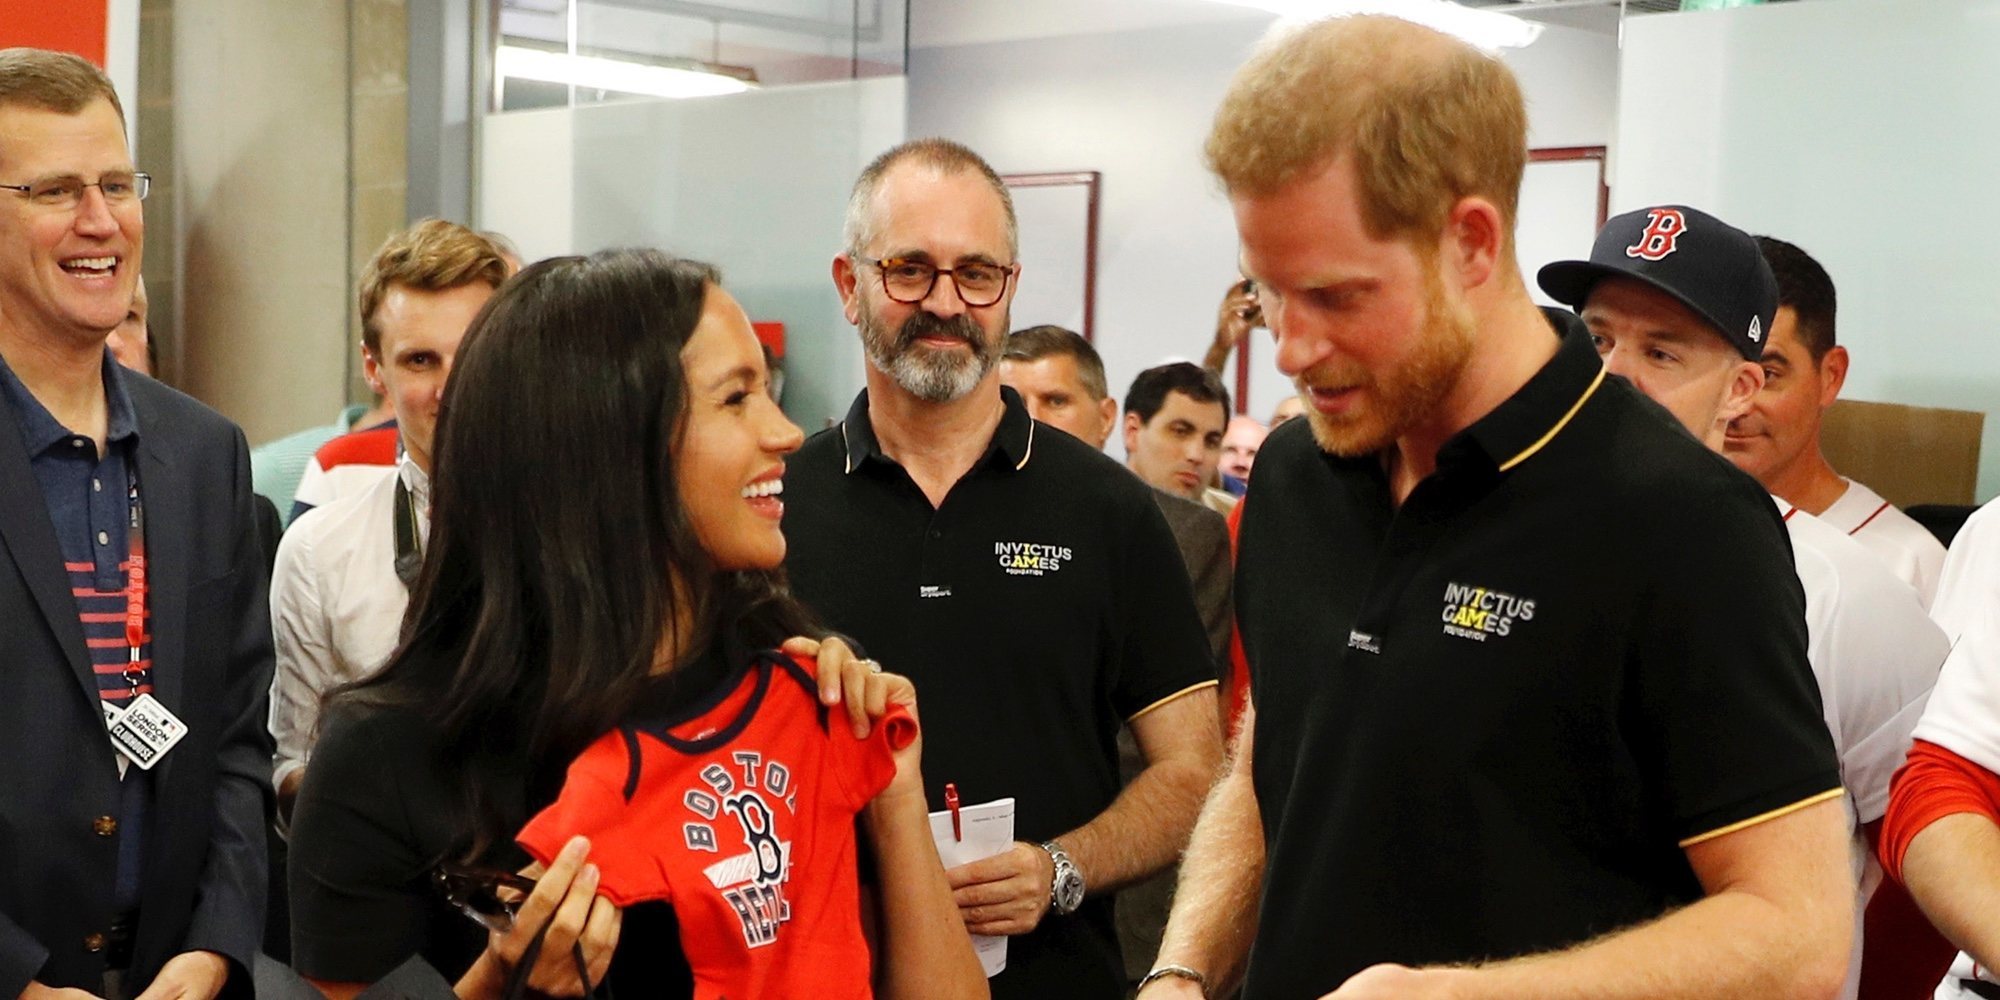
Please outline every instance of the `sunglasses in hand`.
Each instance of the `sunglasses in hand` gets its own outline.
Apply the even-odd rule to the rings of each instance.
[[[518,908],[537,884],[534,880],[515,872],[446,862],[439,865],[433,872],[433,882],[451,906],[488,930],[503,933],[511,932]]]

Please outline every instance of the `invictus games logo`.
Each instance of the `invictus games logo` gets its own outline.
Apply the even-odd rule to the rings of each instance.
[[[994,551],[999,565],[1009,575],[1045,576],[1059,571],[1065,562],[1072,558],[1072,551],[1069,547],[1019,542],[996,542]]]
[[[1535,616],[1535,600],[1487,588],[1448,582],[1444,593],[1443,630],[1448,635],[1484,642],[1490,636],[1508,636],[1516,623],[1530,621]]]

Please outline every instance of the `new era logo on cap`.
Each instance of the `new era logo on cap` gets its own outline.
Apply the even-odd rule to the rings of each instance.
[[[1607,278],[1632,279],[1667,294],[1703,319],[1748,361],[1761,358],[1764,335],[1776,312],[1778,296],[1776,280],[1752,236],[1706,213],[1684,205],[1663,205],[1624,213],[1608,220],[1596,238],[1588,260],[1557,261],[1542,268],[1537,276],[1540,287],[1555,299],[1581,311],[1597,283]]]

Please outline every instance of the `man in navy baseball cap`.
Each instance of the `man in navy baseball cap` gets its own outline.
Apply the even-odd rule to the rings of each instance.
[[[1628,379],[1712,447],[1720,448],[1728,422],[1745,412],[1764,381],[1759,360],[1777,308],[1779,288],[1753,237],[1699,210],[1676,204],[1639,209],[1613,218],[1601,229],[1587,261],[1558,261],[1542,268],[1537,279],[1544,292],[1579,311],[1609,371]]]
[[[1778,303],[1779,288],[1761,248],[1751,236],[1685,206],[1660,206],[1618,216],[1604,226],[1587,261],[1557,262],[1539,271],[1538,281],[1550,295],[1578,307],[1609,373],[1623,376],[1670,411],[1686,429],[1720,454],[1729,422],[1748,410],[1766,380],[1761,361]],[[1787,503],[1779,503],[1792,550],[1791,569],[1804,593],[1808,659],[1821,690],[1823,715],[1838,754],[1848,816],[1856,915],[1864,911],[1879,879],[1870,872],[1876,836],[1857,824],[1876,824],[1887,810],[1889,786],[1950,646],[1911,587],[1844,532]],[[1840,998],[1854,998],[1858,993],[1860,950],[1856,948]]]

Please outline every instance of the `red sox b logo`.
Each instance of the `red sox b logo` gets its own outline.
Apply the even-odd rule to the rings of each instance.
[[[1667,208],[1650,209],[1648,223],[1638,243],[1625,249],[1626,256],[1651,261],[1660,261],[1677,250],[1677,241],[1686,229],[1685,217],[1679,210]]]
[[[743,831],[743,839],[756,865],[755,883],[761,885],[779,882],[784,874],[783,853],[782,847],[774,831],[773,815],[760,796],[754,792],[746,792],[724,802],[725,808],[736,814]]]

